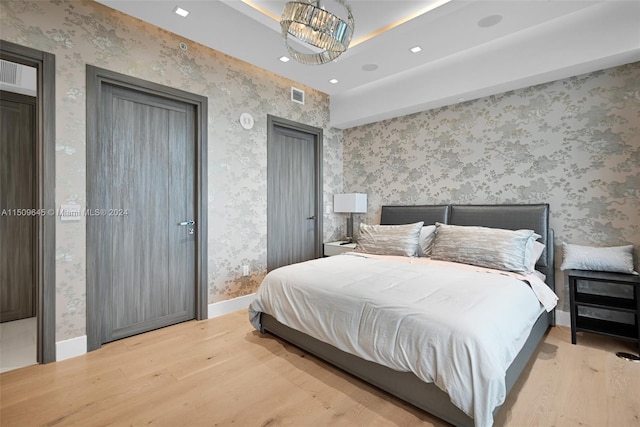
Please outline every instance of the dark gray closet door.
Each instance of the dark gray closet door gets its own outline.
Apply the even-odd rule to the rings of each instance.
[[[103,183],[102,192],[95,200],[101,200],[101,206],[91,206],[95,215],[89,219],[97,222],[98,236],[96,242],[102,266],[98,265],[98,287],[103,304],[102,323],[102,343],[195,318],[195,234],[190,234],[190,226],[179,224],[195,219],[195,123],[194,106],[181,102],[120,87],[103,84],[101,93],[99,182]]]
[[[268,149],[268,224],[267,267],[269,271],[284,265],[305,261],[316,257],[317,218],[318,214],[317,199],[316,147],[315,135],[275,125],[269,138]]]
[[[17,94],[3,92],[0,96],[0,210],[2,214],[0,220],[0,322],[7,322],[35,316],[35,250],[36,246],[35,237],[36,216],[32,210],[36,209],[35,166],[35,98]]]

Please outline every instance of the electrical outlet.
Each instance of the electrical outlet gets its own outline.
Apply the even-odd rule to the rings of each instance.
[[[242,268],[243,272],[243,276],[248,276],[249,274],[249,266],[247,265],[243,265]]]
[[[326,204],[325,208],[325,212],[326,214],[330,214],[331,212],[332,207],[331,204]]]

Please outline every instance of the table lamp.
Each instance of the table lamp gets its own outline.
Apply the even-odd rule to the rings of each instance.
[[[339,213],[350,213],[349,217],[347,221],[347,243],[351,243],[353,240],[353,213],[367,213],[367,195],[360,193],[350,193],[348,194],[334,194],[334,212]]]

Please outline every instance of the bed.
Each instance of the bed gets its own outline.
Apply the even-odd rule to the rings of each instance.
[[[454,425],[484,427],[492,424],[493,417],[543,339],[548,328],[555,323],[555,304],[544,305],[541,299],[535,313],[529,291],[512,285],[514,279],[508,274],[487,275],[483,268],[453,265],[428,259],[397,259],[356,254],[346,254],[283,267],[268,274],[249,308],[250,321],[259,331],[275,335],[390,393],[409,403]],[[481,276],[501,287],[500,293],[517,292],[513,299],[515,312],[515,298],[522,298],[531,313],[521,322],[500,320],[510,305],[501,303],[502,310],[485,307],[481,317],[495,326],[484,330],[500,329],[500,334],[513,334],[517,343],[509,354],[502,350],[484,357],[481,345],[469,344],[464,332],[452,332],[437,326],[438,333],[460,338],[448,346],[455,349],[459,347],[474,354],[456,350],[453,355],[411,344],[414,339],[421,343],[441,337],[423,327],[407,327],[423,317],[435,316],[438,307],[449,311],[449,294],[429,310],[430,315],[416,314],[413,306],[405,307],[393,299],[398,289],[411,288],[419,280],[414,278],[414,272],[426,270],[440,278],[449,276],[453,267],[468,271],[455,272],[463,278]],[[534,268],[543,275],[545,290],[555,291],[553,231],[549,226],[549,206],[545,204],[529,205],[456,205],[382,206],[381,225],[400,225],[421,222],[425,225],[477,226],[511,230],[531,230],[541,237],[537,240],[545,246]],[[318,313],[308,315],[313,291],[323,293],[332,306],[318,306],[319,311],[328,311],[335,318],[349,311],[347,304],[356,304],[357,318],[345,321],[355,323],[356,332],[351,333],[349,327],[335,326],[332,320],[323,320]],[[364,285],[387,292],[384,304],[373,303],[376,307],[376,317],[367,317],[372,305],[368,296],[357,293]],[[291,302],[290,295],[278,296],[280,286],[287,286],[291,293],[302,294],[302,303]],[[420,303],[441,294],[442,289],[426,291],[420,288],[421,292],[429,293],[430,297],[418,296]],[[395,347],[389,350],[378,344],[387,336]],[[478,355],[480,367],[466,366],[464,360],[475,359]],[[455,325],[466,324],[461,320],[468,310],[464,309],[455,320]],[[516,331],[502,331],[502,324],[513,324]],[[394,312],[403,312],[401,321],[392,317]],[[392,286],[382,280],[394,276]],[[493,368],[494,359],[500,359],[499,367]],[[418,334],[415,338],[404,332],[409,330]],[[413,353],[424,353],[430,357],[416,357]],[[452,376],[452,386],[446,383],[448,374]],[[309,275],[303,271],[310,267],[314,273]],[[454,287],[446,287],[445,292],[453,292]],[[390,310],[377,309],[382,305],[387,306]],[[361,349],[370,343],[372,349]],[[464,389],[466,382],[474,385]],[[480,305],[473,302],[468,307]],[[354,342],[351,335],[358,335]]]

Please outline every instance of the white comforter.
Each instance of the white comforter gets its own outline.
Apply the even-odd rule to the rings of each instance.
[[[265,312],[284,324],[347,352],[399,371],[410,371],[426,382],[433,382],[450,396],[452,403],[475,420],[475,426],[492,426],[494,408],[505,401],[505,372],[523,345],[533,325],[544,308],[529,284],[514,277],[490,270],[422,258],[387,257],[345,254],[282,267],[271,272],[266,276],[249,308],[250,319],[253,326],[260,331],[259,312]],[[558,299],[549,289],[547,305]],[[528,277],[532,283],[539,279]]]

